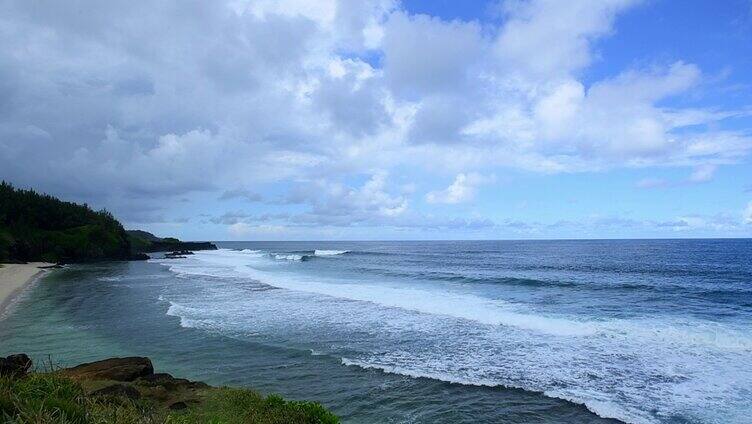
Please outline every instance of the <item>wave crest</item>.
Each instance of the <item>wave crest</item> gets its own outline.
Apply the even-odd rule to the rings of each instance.
[[[317,256],[332,256],[345,254],[350,252],[347,250],[321,250],[317,249],[315,250],[314,251],[314,255]]]

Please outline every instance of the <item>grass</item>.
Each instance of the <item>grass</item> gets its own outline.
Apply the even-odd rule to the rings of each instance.
[[[242,389],[220,388],[209,392],[201,407],[188,409],[186,413],[172,416],[174,423],[224,423],[228,424],[255,423],[310,423],[333,424],[340,422],[337,418],[318,403],[309,402],[287,401],[276,395],[272,395],[265,397],[256,392]]]
[[[56,373],[34,373],[19,379],[0,377],[0,422],[12,424],[50,423],[55,424],[154,424],[158,423],[173,424],[205,423],[220,424],[250,423],[269,424],[339,424],[339,419],[318,403],[308,402],[288,401],[277,395],[264,396],[252,390],[243,389],[206,387],[190,392],[193,396],[186,409],[179,411],[168,410],[165,400],[150,396],[144,387],[133,384],[143,395],[139,400],[133,400],[123,396],[93,396],[88,394],[90,388],[109,384],[105,382],[80,382]]]

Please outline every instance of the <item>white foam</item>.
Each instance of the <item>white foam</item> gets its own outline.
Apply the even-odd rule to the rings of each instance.
[[[588,320],[574,316],[544,314],[520,305],[447,288],[412,285],[405,281],[398,284],[333,281],[267,270],[289,268],[266,257],[256,257],[223,250],[197,253],[189,262],[163,262],[178,274],[229,277],[221,292],[208,294],[200,302],[189,298],[186,305],[171,304],[167,314],[180,316],[182,326],[239,330],[257,325],[279,326],[322,325],[330,320],[346,333],[334,340],[343,340],[342,363],[418,377],[426,377],[464,384],[517,387],[584,404],[597,414],[631,423],[651,423],[666,421],[745,423],[752,401],[748,387],[752,386],[752,337],[749,326],[707,321],[689,316],[662,316],[656,314],[639,318]],[[254,305],[249,307],[248,291],[232,289],[253,280],[284,289],[253,293]],[[275,299],[274,311],[286,311],[284,321],[277,312],[260,315],[258,305],[271,305],[265,298]],[[311,293],[292,308],[284,293]],[[358,350],[371,339],[379,339],[378,348],[371,352]],[[419,337],[401,338],[400,332],[417,330]],[[417,349],[408,343],[426,342]],[[325,347],[329,355],[338,353]],[[320,304],[310,299],[325,299]],[[392,336],[399,343],[389,343]]]
[[[263,256],[263,252],[261,250],[243,249],[238,252],[240,252],[249,255],[251,255],[255,257],[259,257]]]
[[[106,277],[99,277],[98,279],[99,281],[110,282],[116,282],[121,281],[125,278],[121,276],[108,276]]]
[[[320,250],[318,249],[314,251],[314,255],[319,256],[331,256],[340,255],[350,252],[346,250]]]
[[[351,300],[363,301],[422,313],[444,315],[476,321],[484,324],[514,326],[523,329],[557,335],[574,336],[585,336],[594,334],[598,328],[591,323],[526,313],[515,312],[513,306],[503,301],[486,299],[474,295],[440,291],[432,291],[407,287],[397,288],[383,285],[361,284],[340,284],[310,279],[300,276],[280,275],[262,271],[249,267],[247,262],[235,262],[235,269],[238,273],[275,287],[318,294]],[[216,255],[211,257],[203,257],[208,261],[215,261]],[[289,260],[299,260],[284,257]]]
[[[166,315],[180,318],[180,326],[184,328],[208,328],[211,321],[197,318],[200,314],[199,310],[192,308],[170,301],[169,302],[170,305],[166,313]]]
[[[280,260],[299,261],[303,259],[303,255],[291,254],[275,254],[274,257],[275,259]]]

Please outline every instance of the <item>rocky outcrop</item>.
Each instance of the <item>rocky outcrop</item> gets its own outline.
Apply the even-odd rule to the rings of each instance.
[[[188,250],[175,250],[177,251],[170,252],[165,254],[164,257],[169,259],[173,259],[186,258],[187,255],[191,255],[195,254],[192,251]]]
[[[72,378],[90,380],[110,380],[128,382],[136,380],[137,378],[153,374],[154,372],[153,366],[149,358],[141,357],[128,357],[124,358],[112,358],[100,361],[82,364],[75,367],[62,370],[61,373]]]
[[[276,395],[263,396],[254,390],[212,387],[203,383],[175,377],[166,373],[154,373],[151,361],[145,357],[113,358],[56,371],[25,374],[32,365],[27,355],[20,354],[0,359],[0,370],[15,377],[0,379],[0,422],[51,422],[52,418],[57,422],[95,422],[99,423],[120,422],[158,423],[175,422],[187,423],[226,422],[228,418],[237,417],[233,422],[296,423],[321,423],[336,424],[340,420],[317,403],[310,402],[287,401]]]
[[[169,252],[180,252],[200,250],[216,250],[217,246],[210,242],[199,242],[181,241],[175,238],[168,237],[166,238],[161,238],[142,230],[128,230],[127,233],[131,245],[132,253]]]
[[[123,397],[130,399],[139,399],[141,396],[140,392],[134,387],[129,385],[121,384],[111,384],[113,385],[106,386],[100,389],[92,391],[90,394],[94,396],[98,396]]]
[[[8,356],[4,358],[0,358],[0,376],[21,377],[25,376],[32,365],[32,360],[27,355],[22,353],[23,354],[16,354]]]
[[[148,399],[163,405],[170,410],[180,410],[198,402],[199,393],[211,387],[203,382],[197,382],[175,377],[167,373],[154,373],[153,365],[149,358],[141,357],[127,357],[125,358],[113,358],[79,365],[74,367],[61,370],[61,374],[78,380],[86,387],[93,387],[94,389],[86,389],[89,395],[100,397],[106,400],[116,401],[120,399]],[[101,384],[106,382],[110,382],[102,388]]]
[[[198,250],[217,250],[217,246],[210,242],[191,242],[166,240],[164,241],[152,242],[147,251],[146,252],[178,251],[183,250],[193,251]]]
[[[141,385],[154,387],[161,386],[168,390],[172,390],[180,388],[187,388],[192,389],[209,387],[208,385],[202,382],[197,382],[175,377],[167,373],[157,373],[140,377],[136,382]]]

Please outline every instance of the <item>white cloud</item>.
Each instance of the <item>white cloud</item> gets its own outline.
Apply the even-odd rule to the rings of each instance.
[[[695,183],[699,183],[711,181],[713,179],[717,166],[712,164],[705,164],[697,166],[689,177],[689,181]]]
[[[238,222],[227,226],[228,233],[234,238],[242,238],[251,236],[272,235],[282,234],[288,231],[287,227],[280,225],[253,225],[243,222]]]
[[[436,203],[455,204],[470,201],[474,199],[480,185],[491,181],[491,178],[485,177],[476,173],[460,173],[455,178],[452,184],[443,190],[428,192],[425,199],[429,203]]]
[[[645,178],[637,182],[636,185],[639,188],[643,188],[647,189],[654,188],[662,188],[670,186],[670,182],[664,179],[658,178]]]
[[[322,179],[300,183],[283,202],[288,203],[300,203],[307,204],[312,208],[305,217],[298,218],[315,222],[327,223],[336,222],[385,222],[405,214],[408,210],[408,198],[401,194],[393,194],[388,185],[388,174],[384,171],[376,171],[359,187],[351,187],[343,184],[330,182]]]
[[[241,188],[236,189],[224,191],[221,196],[218,197],[218,200],[227,200],[239,198],[251,202],[258,202],[262,200],[262,196],[259,194],[250,190]]]
[[[593,40],[610,32],[617,13],[635,5],[639,1],[629,0],[605,0],[597,1],[581,0],[567,1],[547,0],[531,1],[513,0],[502,3],[508,19],[495,43],[496,52],[499,56],[502,66],[508,69],[513,69],[523,78],[535,77],[548,78],[565,75],[589,65],[594,58],[590,44]]]
[[[543,173],[594,171],[626,167],[673,166],[694,167],[692,182],[709,181],[716,168],[746,158],[752,145],[747,131],[723,129],[722,120],[747,113],[719,108],[666,107],[670,98],[691,93],[705,80],[699,66],[681,61],[623,70],[597,81],[585,81],[582,72],[599,59],[594,43],[615,33],[618,15],[641,2],[629,0],[584,1],[510,0],[503,3],[504,18],[496,25],[409,14],[395,0],[326,0],[321,2],[252,0],[195,3],[188,7],[157,6],[130,2],[92,2],[75,5],[10,0],[0,6],[0,162],[4,178],[55,193],[67,193],[124,211],[132,197],[148,198],[155,203],[198,191],[213,191],[213,199],[238,187],[261,187],[268,182],[310,187],[305,202],[312,210],[305,220],[346,224],[350,222],[390,223],[414,219],[408,204],[417,194],[391,187],[387,177],[404,168],[421,175],[458,174],[451,186],[425,195],[429,203],[458,203],[472,200],[483,178],[462,172],[470,168],[487,175],[511,168]],[[372,177],[360,186],[343,183],[364,174]]]
[[[743,212],[743,222],[746,224],[752,224],[752,201],[748,203],[746,208]]]
[[[433,94],[437,92],[461,90],[465,84],[465,80],[473,66],[481,57],[483,44],[479,26],[474,23],[465,23],[457,21],[447,22],[424,15],[409,16],[400,11],[391,15],[385,27],[384,43],[383,47],[385,67],[385,75],[391,89],[397,94],[419,99],[423,96]]]

